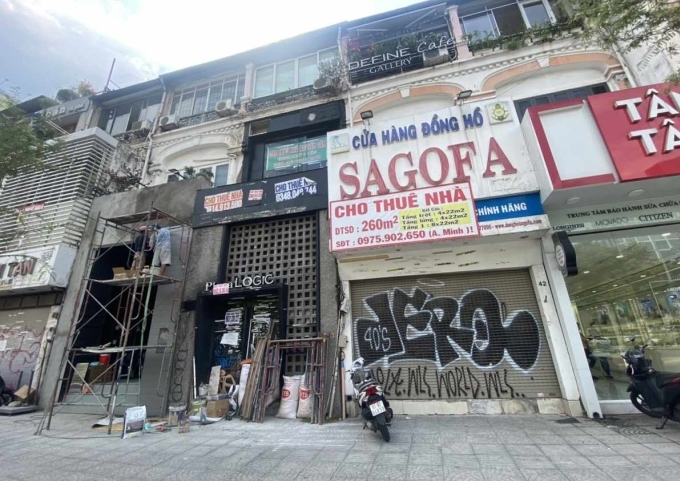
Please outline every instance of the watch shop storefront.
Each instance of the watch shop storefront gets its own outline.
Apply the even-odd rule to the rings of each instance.
[[[622,354],[632,346],[631,339],[637,344],[650,344],[645,354],[658,372],[680,372],[680,197],[677,189],[680,172],[680,134],[668,120],[680,115],[677,93],[666,94],[664,84],[624,90],[589,97],[584,100],[530,108],[524,127],[533,129],[544,168],[536,164],[538,176],[551,185],[542,192],[543,205],[549,216],[553,230],[567,232],[576,252],[578,275],[565,279],[570,305],[563,306],[565,317],[574,316],[580,338],[572,340],[585,356],[590,377],[604,414],[633,412]]]

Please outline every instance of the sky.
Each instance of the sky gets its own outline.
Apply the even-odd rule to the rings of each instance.
[[[160,74],[217,59],[330,25],[395,9],[418,2],[413,0],[196,0],[0,0],[0,89],[19,88],[21,98],[25,99],[41,95],[53,97],[58,89],[72,86],[82,79],[88,79],[98,91],[103,89],[112,61],[116,59],[112,80],[121,87],[151,79]]]

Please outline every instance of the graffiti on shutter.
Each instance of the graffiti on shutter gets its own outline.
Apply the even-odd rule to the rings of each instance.
[[[451,296],[433,295],[425,287],[415,286],[408,291],[397,287],[363,297],[361,301],[366,315],[354,319],[354,337],[357,357],[362,357],[388,395],[398,399],[513,398],[529,397],[514,384],[516,380],[521,379],[520,385],[526,386],[526,381],[532,381],[539,355],[549,356],[544,334],[536,316],[528,308],[506,313],[503,301],[490,288],[472,288],[458,298]]]

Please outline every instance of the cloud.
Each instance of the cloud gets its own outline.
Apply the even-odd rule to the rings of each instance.
[[[0,41],[4,47],[0,51],[0,76],[20,79],[22,83],[33,89],[73,84],[80,78],[88,77],[97,88],[103,87],[112,58],[117,59],[114,77],[117,84],[123,86],[154,77],[159,73],[179,69],[224,57],[346,20],[365,16],[415,3],[416,0],[342,0],[341,6],[322,0],[290,0],[286,1],[262,0],[239,2],[220,0],[193,0],[189,2],[169,2],[165,0],[0,0]],[[47,58],[46,46],[56,47]],[[29,78],[28,73],[41,75],[38,79]]]

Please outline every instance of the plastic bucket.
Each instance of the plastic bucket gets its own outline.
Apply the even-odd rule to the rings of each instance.
[[[99,363],[103,365],[108,366],[110,362],[111,355],[109,354],[100,354],[99,359]]]
[[[168,426],[178,426],[181,421],[185,418],[186,405],[174,405],[169,407]]]

